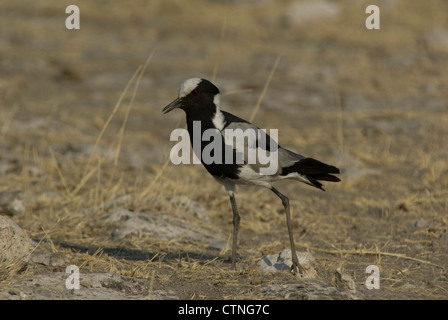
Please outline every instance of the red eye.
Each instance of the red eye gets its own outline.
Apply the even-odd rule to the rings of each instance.
[[[192,91],[192,95],[195,96],[197,96],[199,92],[199,91],[195,89],[195,90]]]

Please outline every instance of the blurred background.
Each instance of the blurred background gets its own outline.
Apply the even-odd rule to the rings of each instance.
[[[21,191],[26,205],[24,212],[12,218],[35,239],[48,239],[73,259],[79,259],[72,246],[118,246],[111,238],[112,227],[104,227],[104,220],[108,213],[103,204],[129,194],[133,199],[126,208],[156,214],[165,214],[188,220],[167,198],[180,195],[204,205],[210,220],[198,219],[195,223],[227,237],[231,230],[231,211],[226,195],[201,166],[175,166],[166,162],[174,142],[168,141],[171,130],[185,126],[184,112],[161,113],[162,108],[175,98],[181,82],[190,77],[201,77],[213,81],[222,91],[222,109],[249,119],[272,71],[273,76],[253,122],[260,128],[278,128],[280,145],[340,167],[342,183],[327,185],[327,193],[322,193],[297,183],[283,183],[278,186],[291,200],[299,250],[310,250],[321,265],[320,275],[327,280],[335,268],[346,270],[362,285],[367,264],[380,264],[385,275],[384,290],[375,297],[388,293],[392,297],[446,297],[448,286],[446,270],[448,191],[448,98],[446,92],[448,85],[448,1],[386,0],[381,1],[337,0],[256,0],[82,1],[0,1],[0,191]],[[281,203],[267,191],[242,187],[236,197],[242,213],[240,253],[251,267],[261,255],[283,249],[288,243]],[[207,251],[206,246],[156,241],[146,234],[118,244],[156,252]],[[80,8],[80,30],[67,30],[65,8],[74,3]],[[368,5],[377,5],[380,10],[380,30],[368,30],[365,25]],[[388,252],[393,255],[353,255],[347,251],[360,249]],[[101,208],[86,215],[82,209]]]

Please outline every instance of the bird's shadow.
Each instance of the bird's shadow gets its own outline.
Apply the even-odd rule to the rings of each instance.
[[[100,249],[109,256],[114,258],[127,260],[130,261],[160,261],[177,262],[180,260],[190,260],[188,259],[198,260],[203,262],[207,262],[218,257],[218,261],[229,262],[227,258],[220,257],[218,253],[214,254],[210,253],[202,253],[187,251],[175,251],[166,253],[152,252],[140,249],[134,249],[123,247],[112,247],[90,246],[86,246],[64,242],[53,242],[63,248],[70,249],[75,252],[82,253],[87,253],[91,255],[95,254]]]

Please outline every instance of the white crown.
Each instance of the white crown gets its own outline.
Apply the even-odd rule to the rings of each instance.
[[[179,91],[179,95],[178,93],[179,98],[182,98],[186,96],[192,92],[200,83],[203,80],[199,78],[192,78],[185,80],[180,86]]]

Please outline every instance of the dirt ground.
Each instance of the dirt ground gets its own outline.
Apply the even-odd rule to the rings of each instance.
[[[257,269],[257,260],[290,247],[282,205],[271,191],[241,186],[235,196],[241,213],[237,271],[230,269],[231,205],[223,188],[199,165],[173,165],[169,161],[171,130],[185,127],[184,112],[176,111],[164,116],[160,110],[177,96],[178,85],[187,78],[202,77],[211,80],[222,90],[221,108],[248,120],[259,99],[263,98],[253,122],[260,128],[278,128],[280,145],[341,168],[341,183],[326,183],[326,193],[294,181],[278,183],[277,188],[290,197],[297,249],[314,255],[319,280],[329,284],[336,269],[352,277],[356,285],[356,296],[361,299],[446,299],[448,295],[448,200],[448,35],[447,0],[321,1],[322,7],[306,13],[303,1],[205,1],[75,1],[80,10],[80,30],[67,30],[65,8],[74,1],[0,1],[0,191],[23,191],[26,211],[11,218],[38,244],[35,252],[63,255],[61,263],[30,263],[16,268],[0,266],[0,297],[7,299],[26,289],[12,289],[23,283],[42,281],[21,298],[43,298],[32,291],[42,286],[47,276],[64,281],[66,265],[78,265],[81,275],[110,274],[143,286],[135,290],[151,298],[204,299],[286,299],[272,287],[303,282],[285,271],[267,275]],[[169,239],[141,232],[118,240],[112,237],[116,225],[104,222],[114,207],[155,216],[168,216],[224,237],[224,245],[215,247],[201,240]],[[178,195],[202,205],[207,218],[184,214],[183,208],[168,200]],[[366,29],[366,6],[373,4],[380,6],[381,30]],[[380,272],[380,289],[366,289],[368,265],[377,265]],[[67,289],[47,298],[72,299]],[[265,95],[261,96],[271,71],[275,70]]]

